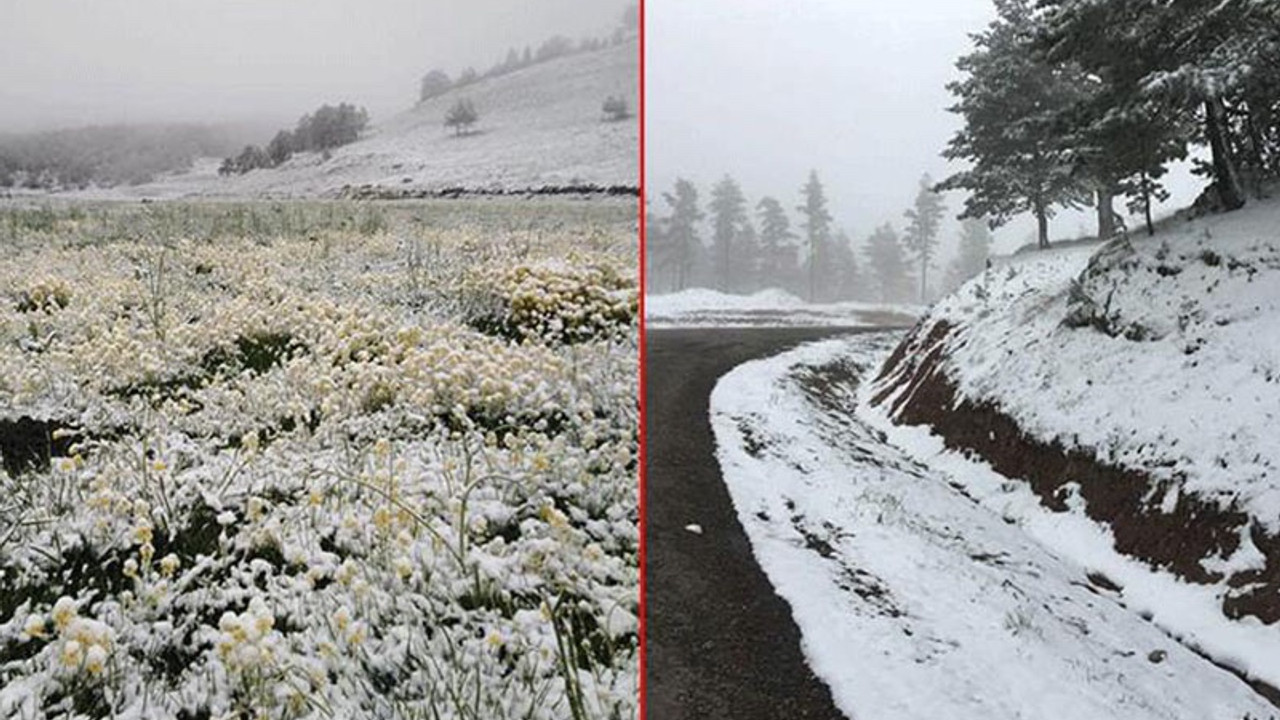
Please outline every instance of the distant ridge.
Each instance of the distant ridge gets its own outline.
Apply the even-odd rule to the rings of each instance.
[[[638,183],[638,40],[630,39],[620,44],[549,61],[450,90],[385,120],[374,119],[373,129],[361,140],[333,151],[327,159],[318,153],[302,153],[275,169],[257,169],[241,176],[218,176],[216,159],[204,158],[189,172],[172,174],[139,186],[85,191],[81,194],[113,197],[441,197],[486,194],[635,194]],[[471,133],[459,137],[443,124],[447,110],[462,99],[472,101],[480,116]],[[631,109],[631,117],[609,121],[601,106],[609,96],[624,97]]]

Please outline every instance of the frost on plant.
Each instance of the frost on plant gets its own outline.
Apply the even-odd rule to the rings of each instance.
[[[81,220],[14,235],[0,261],[0,287],[20,288],[0,305],[0,495],[0,717],[218,717],[629,718],[635,715],[637,672],[636,334],[632,207],[603,205],[579,221],[604,242],[584,248],[580,231],[538,231],[538,243],[512,241],[531,232],[523,208],[459,203],[468,213],[448,224],[412,226],[429,253],[405,253],[399,207],[369,223],[353,206],[297,204],[284,213],[256,206],[161,206],[146,212],[97,207]],[[471,267],[483,255],[500,321],[486,328],[472,312],[480,285]]]

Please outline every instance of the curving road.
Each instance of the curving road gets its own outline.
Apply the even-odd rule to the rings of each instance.
[[[844,720],[825,685],[812,674],[801,653],[799,633],[787,603],[778,596],[755,560],[719,471],[708,413],[710,393],[721,376],[742,362],[779,353],[800,343],[863,331],[852,328],[795,327],[754,329],[650,329],[647,333],[646,429],[647,433],[647,712],[649,720]],[[691,524],[701,525],[702,535],[684,529]]]

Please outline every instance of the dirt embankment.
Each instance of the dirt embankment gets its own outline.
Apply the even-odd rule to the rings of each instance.
[[[997,404],[959,398],[954,380],[947,375],[945,361],[951,348],[965,342],[963,331],[946,322],[925,319],[901,342],[880,372],[873,404],[892,403],[887,412],[898,423],[931,426],[949,448],[977,455],[1002,475],[1027,481],[1047,508],[1065,513],[1072,483],[1076,484],[1088,516],[1111,527],[1117,550],[1196,584],[1225,584],[1222,612],[1231,619],[1252,616],[1269,625],[1280,620],[1280,535],[1269,534],[1240,509],[1181,492],[1170,513],[1163,507],[1167,493],[1179,491],[1180,480],[1162,481],[1142,471],[1103,464],[1093,453],[1028,437]],[[1229,557],[1240,545],[1245,532],[1265,558],[1265,568],[1225,574],[1204,568],[1203,560]]]

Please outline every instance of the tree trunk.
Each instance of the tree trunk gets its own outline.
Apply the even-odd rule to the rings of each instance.
[[[816,255],[816,243],[811,240],[810,256],[809,263],[809,284],[808,301],[813,304],[815,295],[815,285],[817,258]]]
[[[1243,206],[1245,201],[1235,164],[1230,152],[1225,119],[1225,108],[1220,98],[1210,98],[1205,101],[1206,123],[1206,135],[1210,144],[1216,189],[1220,203],[1225,210],[1234,210]]]
[[[1098,238],[1102,240],[1107,240],[1114,236],[1116,231],[1115,224],[1115,215],[1113,205],[1114,194],[1110,185],[1105,184],[1096,189]]]
[[[1144,172],[1142,179],[1143,187],[1143,203],[1146,225],[1149,237],[1155,235],[1152,217],[1152,213],[1151,206],[1152,202],[1151,181]]]
[[[927,304],[927,276],[928,264],[926,259],[922,257],[921,262],[921,278],[920,301],[922,305]]]
[[[1033,202],[1038,228],[1038,247],[1045,250],[1049,247],[1047,210],[1043,202],[1040,198],[1036,198]]]

